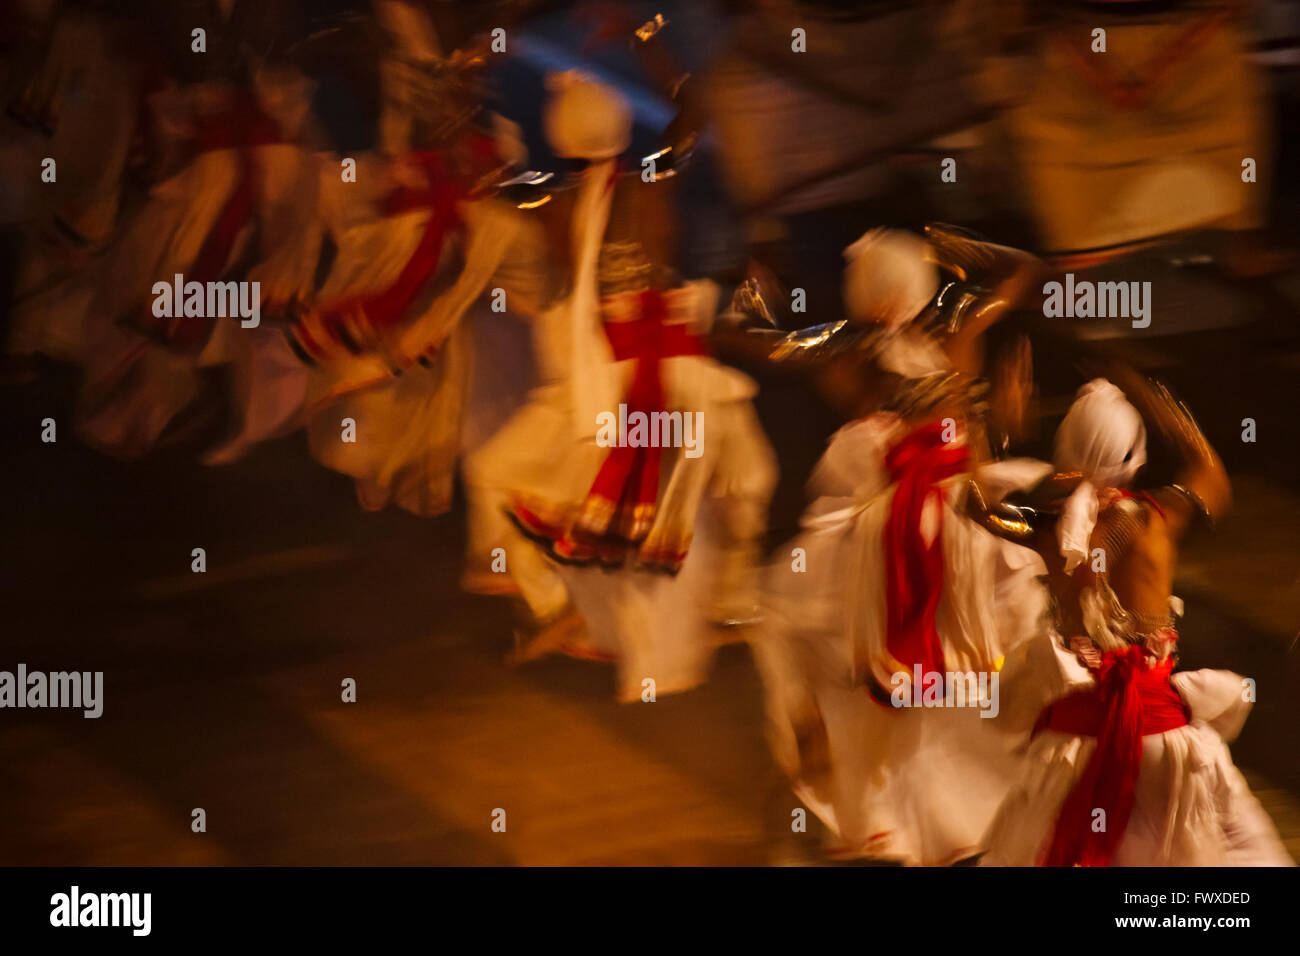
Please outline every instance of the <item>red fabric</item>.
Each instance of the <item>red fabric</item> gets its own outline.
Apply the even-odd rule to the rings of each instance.
[[[324,343],[312,334],[305,322],[296,323],[294,333],[309,355],[324,355],[335,341],[352,351],[359,351],[374,345],[368,339],[385,334],[407,317],[412,303],[437,271],[447,236],[463,226],[457,205],[468,193],[468,185],[451,169],[445,151],[425,151],[412,154],[407,161],[418,169],[427,181],[427,186],[398,188],[384,200],[384,213],[390,216],[417,209],[429,209],[431,213],[416,248],[393,283],[378,293],[350,298],[327,308],[319,317],[319,328],[328,336]]]
[[[943,441],[941,424],[933,423],[911,432],[892,448],[886,456],[886,466],[897,487],[884,528],[884,542],[887,577],[887,622],[886,645],[893,660],[910,670],[919,663],[923,672],[945,672],[943,649],[935,625],[935,616],[943,585],[942,510],[935,539],[927,545],[921,529],[922,512],[928,500],[943,503],[939,482],[967,470],[970,455],[965,446]]]
[[[625,399],[628,417],[637,411],[644,412],[649,423],[652,413],[665,411],[659,360],[676,356],[704,354],[703,342],[682,323],[667,323],[667,305],[663,292],[647,290],[639,294],[639,319],[605,323],[604,327],[616,360],[636,360],[634,376]],[[648,530],[648,520],[638,521],[634,512],[637,506],[652,507],[658,498],[661,448],[646,445],[641,447],[620,446],[611,448],[592,485],[588,496],[617,503],[615,514],[610,524],[626,533],[629,538],[638,539]]]
[[[661,448],[647,446],[635,447],[619,445],[610,448],[575,518],[547,519],[519,500],[512,504],[513,519],[533,538],[544,541],[559,559],[574,563],[598,562],[612,567],[622,564],[634,549],[640,565],[675,573],[685,558],[687,541],[663,541],[655,553],[647,553],[642,545],[653,523],[658,500]],[[648,423],[653,413],[665,411],[659,360],[677,356],[706,354],[703,341],[684,324],[667,322],[668,308],[663,293],[649,289],[638,296],[638,318],[603,325],[616,360],[635,360],[633,379],[623,400],[629,417],[637,410],[646,414]]]
[[[428,189],[416,190],[405,189],[388,198],[387,211],[390,215],[417,208],[430,208],[431,214],[416,249],[394,283],[381,293],[359,299],[335,311],[340,313],[355,307],[362,312],[371,328],[377,331],[386,331],[402,319],[415,296],[436,271],[446,237],[462,223],[456,206],[465,193],[456,181],[448,176],[439,161],[428,160],[420,164],[432,182]]]
[[[259,167],[250,149],[239,152],[239,170],[234,188],[221,209],[196,258],[184,274],[184,283],[217,281],[221,279],[240,233],[253,217],[256,207],[259,179]],[[208,341],[215,324],[215,317],[184,316],[183,299],[173,303],[173,316],[161,318],[153,316],[151,303],[142,309],[142,327],[150,333],[161,337],[171,346],[185,350],[199,350]]]
[[[253,147],[281,141],[282,137],[276,123],[259,110],[251,98],[241,97],[228,109],[210,118],[196,136],[197,152],[225,149],[238,149],[239,168],[235,184],[205,239],[195,260],[183,274],[185,283],[219,281],[224,274],[238,237],[255,215],[261,178]],[[173,317],[160,319],[153,316],[151,304],[142,309],[141,327],[149,333],[162,338],[171,346],[186,350],[198,350],[208,341],[215,324],[215,317],[184,317],[183,301],[173,303]]]
[[[1188,724],[1186,707],[1169,680],[1174,661],[1172,657],[1148,668],[1145,649],[1137,645],[1103,654],[1095,689],[1073,694],[1049,706],[1039,718],[1038,728],[1097,738],[1097,744],[1084,771],[1061,807],[1044,866],[1109,866],[1131,816],[1144,736],[1166,732]],[[1096,808],[1106,811],[1105,831],[1093,832],[1093,815]]]

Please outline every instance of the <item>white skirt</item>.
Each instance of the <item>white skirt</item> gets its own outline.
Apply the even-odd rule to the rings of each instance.
[[[689,689],[704,681],[712,649],[710,621],[732,619],[740,608],[754,610],[757,576],[752,569],[753,549],[761,538],[768,502],[777,477],[774,457],[749,400],[707,392],[726,372],[706,358],[679,358],[678,378],[694,382],[699,390],[685,408],[701,409],[708,429],[700,442],[700,457],[686,458],[682,449],[667,449],[657,515],[647,540],[688,551],[675,576],[625,566],[613,570],[511,560],[510,565],[531,608],[540,618],[554,612],[561,595],[551,579],[557,573],[569,598],[586,620],[593,651],[619,662],[619,699],[634,702],[653,685],[656,695]],[[591,438],[578,441],[569,390],[560,383],[538,387],[509,421],[466,461],[466,478],[481,494],[502,505],[529,496],[556,502],[581,502],[609,451],[595,442],[596,422],[591,423]],[[538,547],[519,536],[514,547]]]
[[[1228,671],[1200,670],[1173,674],[1171,681],[1191,712],[1190,724],[1164,733],[1144,736],[1133,812],[1112,861],[1117,866],[1293,866],[1273,824],[1233,763],[1226,741],[1236,736],[1250,706],[1241,700],[1242,679]],[[991,825],[981,866],[1031,866],[1039,864],[1051,841],[1060,808],[1084,770],[1096,744],[1095,738],[1045,730],[1033,738],[1021,763],[1017,779]]]
[[[796,794],[836,836],[835,855],[884,859],[915,865],[943,865],[973,856],[982,850],[982,837],[1008,789],[1014,764],[1014,739],[1000,713],[983,718],[979,707],[896,708],[878,703],[854,682],[855,633],[883,641],[886,573],[881,532],[892,492],[883,466],[886,449],[903,434],[901,421],[883,413],[848,426],[837,433],[813,477],[814,487],[826,493],[805,513],[804,531],[772,565],[766,578],[767,621],[752,643],[766,690],[769,736],[778,762],[792,780]],[[935,620],[950,670],[996,669],[1000,658],[1041,630],[1046,596],[1037,579],[1043,565],[1033,552],[996,538],[961,514],[961,482],[947,484],[942,526],[946,586]],[[800,726],[819,713],[829,748],[829,766],[810,775],[802,766],[796,741]]]

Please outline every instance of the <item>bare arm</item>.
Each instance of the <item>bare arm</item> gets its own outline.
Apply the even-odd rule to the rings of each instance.
[[[1163,387],[1144,378],[1130,368],[1119,368],[1112,371],[1112,378],[1142,415],[1149,428],[1171,444],[1183,463],[1174,487],[1160,491],[1159,496],[1169,534],[1174,541],[1178,540],[1197,516],[1197,512],[1203,509],[1209,517],[1217,518],[1227,512],[1231,505],[1231,486],[1222,462],[1187,409]]]
[[[954,367],[970,376],[978,375],[983,361],[981,338],[987,330],[1021,302],[1044,271],[1044,264],[1031,254],[1009,247],[969,238],[947,227],[927,226],[926,233],[937,263],[962,278],[978,279],[992,286],[992,292],[945,343],[945,351]]]

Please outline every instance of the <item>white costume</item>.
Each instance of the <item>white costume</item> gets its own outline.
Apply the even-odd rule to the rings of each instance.
[[[561,571],[539,551],[510,557],[511,569],[535,617],[542,622],[565,611],[568,595],[586,620],[592,643],[577,653],[620,661],[620,698],[639,699],[649,678],[659,693],[688,689],[702,681],[709,656],[708,621],[751,617],[754,601],[748,568],[762,531],[775,474],[774,460],[750,404],[756,385],[746,377],[709,359],[697,345],[714,312],[714,290],[705,282],[670,290],[600,294],[597,268],[607,265],[606,230],[615,183],[615,158],[628,145],[632,115],[614,91],[577,79],[558,91],[547,110],[547,132],[559,155],[591,159],[578,188],[572,230],[574,269],[569,295],[542,315],[534,333],[542,383],[527,403],[467,465],[471,482],[496,491],[511,505],[514,519],[565,565]],[[643,454],[633,441],[621,445],[601,422],[635,399],[650,381],[657,409],[682,421],[681,447],[656,448],[635,466],[656,469],[634,510],[625,487],[611,482],[612,498],[600,498],[598,489],[611,463]],[[671,578],[644,568],[678,572]]]
[[[1012,761],[1006,737],[996,730],[997,673],[1005,653],[1037,630],[1046,597],[1036,580],[1045,568],[1036,553],[992,536],[963,513],[970,471],[960,430],[944,441],[939,421],[917,428],[892,412],[882,410],[837,431],[809,483],[816,499],[803,516],[803,531],[770,567],[765,584],[769,618],[753,644],[767,690],[770,735],[776,755],[800,798],[837,836],[833,855],[886,859],[921,865],[949,864],[979,853],[983,832],[1006,791]],[[923,485],[924,504],[915,515],[921,550],[936,549],[942,579],[919,586],[936,588],[932,625],[942,653],[930,661],[938,672],[971,674],[984,681],[980,706],[915,707],[915,672],[890,635],[889,610],[900,589],[889,577],[904,559],[890,554],[888,538],[896,500],[912,468],[928,468],[926,455],[941,463]],[[908,323],[935,292],[936,276],[906,237],[874,232],[851,248],[845,298],[855,316],[879,316],[895,323],[878,354],[880,365],[911,378],[945,370],[938,344]],[[1011,462],[988,466],[976,473],[996,497],[1041,479],[1048,466]],[[826,766],[805,764],[800,741],[825,728]],[[915,465],[893,460],[895,449],[913,448]]]
[[[321,464],[354,477],[362,506],[375,510],[390,502],[425,517],[443,513],[450,507],[455,472],[462,449],[462,429],[473,362],[492,362],[491,355],[473,357],[473,331],[461,324],[478,298],[496,277],[518,309],[528,297],[526,282],[510,282],[512,264],[527,258],[537,239],[525,217],[501,201],[482,199],[457,202],[463,227],[454,234],[464,249],[464,265],[454,272],[442,261],[399,325],[381,334],[381,344],[357,357],[344,351],[320,358],[308,401],[311,451]],[[323,310],[388,289],[409,261],[433,213],[425,208],[390,216],[363,219],[339,231],[339,252],[330,275],[317,298],[317,307]],[[345,418],[356,422],[356,441],[341,441],[341,424]]]
[[[314,157],[291,143],[303,121],[309,92],[296,77],[258,75],[256,102],[229,88],[196,86],[189,92],[200,118],[198,153],[184,169],[152,189],[148,200],[103,255],[81,274],[26,301],[15,317],[20,328],[28,312],[44,319],[42,351],[83,366],[86,378],[79,402],[78,433],[88,444],[127,458],[141,455],[153,446],[165,428],[200,392],[200,368],[234,362],[238,421],[235,435],[217,460],[235,458],[248,446],[279,431],[295,418],[306,388],[306,372],[294,360],[282,335],[267,324],[242,328],[239,316],[212,318],[174,313],[159,317],[155,282],[224,280],[240,262],[261,254],[245,278],[259,283],[259,313],[310,289],[320,246]]]
[[[1010,671],[1027,698],[1045,705],[1015,782],[990,830],[983,865],[1291,865],[1273,826],[1232,761],[1226,744],[1237,735],[1249,710],[1240,676],[1222,670],[1171,673],[1177,637],[1172,618],[1182,607],[1174,598],[1168,620],[1153,621],[1122,608],[1103,572],[1080,594],[1086,636],[1071,636],[1069,648],[1052,630],[1035,639]],[[1057,434],[1057,468],[1082,472],[1085,480],[1068,502],[1057,533],[1067,568],[1076,565],[1088,546],[1099,511],[1098,494],[1128,482],[1146,457],[1142,418],[1113,384],[1098,379],[1084,386]],[[1107,496],[1104,507],[1140,510],[1135,499]],[[1112,570],[1124,556],[1110,545],[1106,558]],[[1098,753],[1098,739],[1109,741]]]
[[[422,516],[440,515],[450,509],[458,460],[482,441],[485,419],[470,402],[519,402],[520,381],[492,380],[492,354],[476,354],[477,333],[467,323],[475,304],[489,286],[504,289],[513,311],[526,312],[536,295],[538,226],[502,200],[478,197],[477,187],[509,151],[438,111],[454,109],[454,100],[430,78],[446,64],[434,24],[419,5],[399,0],[382,0],[374,5],[378,24],[386,38],[386,51],[379,65],[383,107],[377,124],[382,155],[360,157],[356,182],[340,184],[336,163],[327,191],[338,251],[329,275],[313,302],[314,316],[299,325],[298,343],[317,365],[307,401],[311,452],[322,465],[353,477],[361,506],[374,511],[390,503]],[[485,506],[471,488],[471,564],[499,538],[479,517]],[[430,126],[443,128],[436,148],[419,148]],[[354,440],[343,440],[345,421],[355,424]],[[491,156],[481,147],[495,145]]]

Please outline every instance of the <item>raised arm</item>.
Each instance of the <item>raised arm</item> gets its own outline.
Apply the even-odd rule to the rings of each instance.
[[[953,227],[941,225],[926,226],[926,236],[937,264],[962,278],[980,282],[991,288],[990,294],[967,318],[960,328],[945,341],[944,349],[954,367],[970,376],[978,376],[983,362],[981,339],[984,333],[1025,297],[1043,272],[1044,264],[1031,254],[1014,248],[976,239]]]
[[[1214,521],[1229,510],[1231,503],[1231,487],[1226,471],[1219,457],[1207,440],[1186,406],[1174,398],[1163,385],[1143,377],[1128,367],[1111,371],[1112,378],[1142,415],[1149,429],[1169,443],[1181,460],[1182,465],[1175,483],[1160,490],[1157,494],[1172,536],[1177,540],[1198,516]]]

